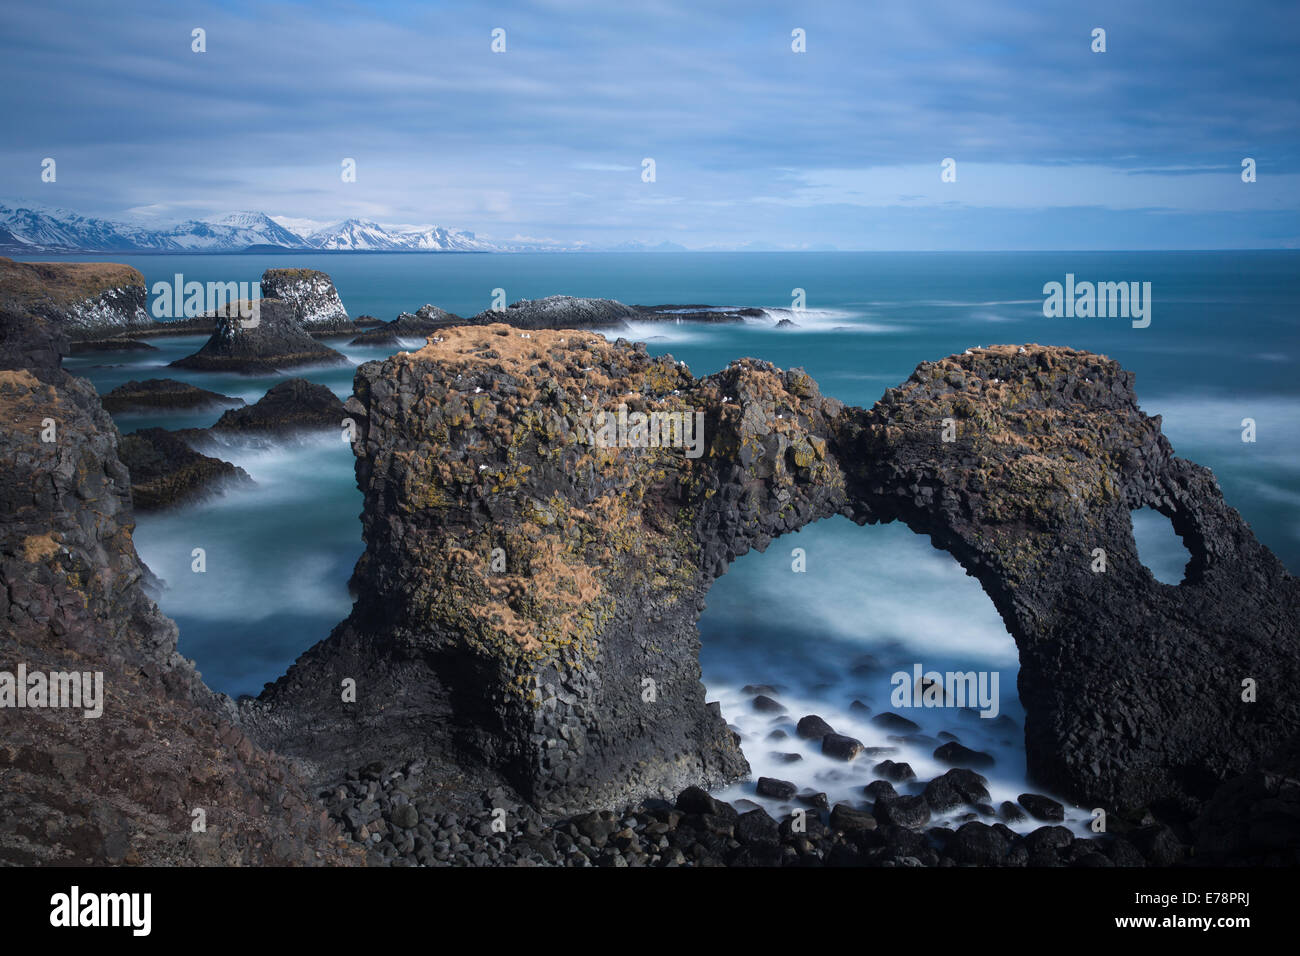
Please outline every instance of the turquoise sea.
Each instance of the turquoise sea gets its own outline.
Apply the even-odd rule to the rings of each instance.
[[[139,268],[148,281],[257,281],[266,267],[311,267],[330,273],[350,314],[390,318],[429,302],[467,317],[489,307],[498,287],[510,301],[559,293],[614,298],[628,303],[760,306],[783,318],[800,288],[807,308],[789,315],[799,327],[779,330],[766,321],[742,325],[645,325],[634,336],[705,375],[744,355],[808,369],[826,394],[867,406],[920,363],[977,345],[1036,342],[1104,352],[1135,372],[1141,406],[1160,416],[1177,454],[1213,468],[1230,503],[1293,572],[1300,568],[1300,383],[1297,378],[1300,252],[1063,253],[838,253],[458,255],[353,254],[117,257]],[[754,771],[825,790],[833,801],[868,781],[870,761],[836,766],[792,737],[767,739],[792,721],[753,712],[745,684],[776,684],[792,719],[813,712],[871,745],[897,745],[922,778],[940,770],[924,744],[888,740],[851,701],[889,710],[888,673],[896,669],[983,669],[1000,675],[1000,711],[1014,721],[965,721],[951,711],[908,711],[927,736],[949,730],[968,745],[998,755],[990,777],[996,802],[1025,789],[1015,648],[987,597],[953,560],[901,525],[861,528],[834,518],[740,559],[714,587],[702,624],[705,686],[743,736]],[[181,510],[140,517],[135,541],[147,564],[167,583],[160,604],[180,625],[182,652],[195,659],[210,685],[231,695],[254,694],[349,612],[346,582],[362,546],[351,452],[336,433],[276,448],[230,447],[222,455],[248,470],[258,484]],[[164,369],[165,363],[198,349],[202,337],[153,339],[160,352],[73,356],[65,364],[104,392],[130,379],[168,376],[254,401],[276,381]],[[1151,282],[1152,322],[1140,330],[1123,318],[1044,318],[1042,286],[1069,273],[1078,280]],[[1162,580],[1178,582],[1185,554],[1165,519],[1147,514],[1134,517],[1142,558]],[[211,425],[219,410],[117,418],[120,429]],[[297,372],[348,395],[350,369]],[[388,353],[333,344],[359,363]],[[189,569],[195,546],[207,550],[206,574]],[[791,571],[794,547],[806,551],[807,573]],[[1241,441],[1245,418],[1256,421],[1256,442]],[[726,794],[756,799],[750,782]]]

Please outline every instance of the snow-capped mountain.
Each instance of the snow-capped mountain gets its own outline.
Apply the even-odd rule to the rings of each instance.
[[[488,251],[491,246],[476,239],[472,233],[451,231],[440,227],[432,226],[400,231],[371,221],[348,219],[315,232],[306,238],[307,244],[313,248],[331,250],[374,251],[399,251],[410,250],[433,251]]]
[[[175,225],[153,226],[83,217],[69,211],[0,205],[0,254],[29,254],[45,252],[126,252],[130,251],[237,252],[253,247],[275,247],[291,250],[411,251],[494,251],[495,245],[478,239],[473,233],[432,226],[408,227],[383,226],[375,222],[351,219],[307,233],[288,228],[261,212],[237,212],[215,220],[189,220]]]

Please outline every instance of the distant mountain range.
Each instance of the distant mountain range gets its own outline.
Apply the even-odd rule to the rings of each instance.
[[[215,220],[189,220],[173,225],[151,226],[85,217],[68,211],[23,207],[13,208],[0,203],[0,254],[143,252],[208,253],[284,251],[465,252],[566,251],[591,247],[578,243],[568,245],[538,241],[491,242],[477,238],[474,233],[435,226],[386,226],[372,221],[349,219],[331,225],[303,227],[302,222],[280,218],[297,228],[292,228],[261,212],[237,212]]]

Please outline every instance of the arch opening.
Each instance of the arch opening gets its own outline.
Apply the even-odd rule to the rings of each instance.
[[[1192,555],[1175,529],[1171,519],[1155,509],[1144,507],[1131,511],[1132,531],[1139,559],[1160,583],[1179,586],[1186,580]]]
[[[864,789],[875,780],[888,780],[900,795],[922,794],[926,783],[956,766],[970,767],[988,779],[989,801],[980,819],[993,824],[1003,801],[1016,803],[1020,794],[1045,792],[1027,782],[1023,711],[1017,689],[1019,650],[992,600],[954,557],[900,522],[862,527],[836,516],[776,539],[764,553],[753,551],[739,558],[713,585],[700,623],[702,676],[709,700],[717,700],[751,767],[750,777],[717,793],[743,810],[758,804],[779,820],[797,808],[815,808],[814,795],[823,792],[829,807],[843,801],[858,809],[871,809],[875,797]],[[818,716],[839,734],[860,742],[865,749],[851,761],[825,753],[822,739],[800,736],[799,720]],[[795,795],[758,791],[759,777],[795,784]],[[932,824],[955,823],[975,808],[965,805],[934,814]],[[1088,817],[1066,804],[1067,825],[1084,835]],[[902,780],[884,761],[908,764],[916,777]],[[977,753],[977,759],[958,753],[935,754],[950,743]],[[1039,820],[1006,821],[1016,829],[1033,829]]]

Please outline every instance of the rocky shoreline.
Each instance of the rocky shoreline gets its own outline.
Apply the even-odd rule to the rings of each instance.
[[[353,576],[353,613],[258,698],[233,702],[208,690],[144,588],[151,581],[130,540],[134,509],[181,498],[229,465],[193,451],[206,430],[119,434],[90,385],[59,368],[72,332],[65,290],[102,303],[130,299],[120,273],[74,266],[39,294],[25,272],[22,308],[0,308],[0,495],[7,515],[0,540],[0,616],[5,660],[102,667],[114,692],[102,722],[54,711],[18,723],[0,747],[0,860],[11,862],[182,862],[661,866],[1105,866],[1300,862],[1300,703],[1285,693],[1244,700],[1242,678],[1273,689],[1300,681],[1300,586],[1225,502],[1211,472],[1179,458],[1137,403],[1132,374],[1100,355],[1035,345],[988,347],[924,364],[868,410],[826,398],[807,373],[745,358],[705,378],[634,343],[547,323],[637,321],[640,310],[604,299],[516,304],[513,323],[420,310],[430,338],[422,349],[361,366],[346,406],[325,388],[294,379],[223,415],[210,431],[266,436],[353,420],[365,550]],[[788,816],[718,800],[705,792],[749,773],[738,741],[700,685],[698,620],[711,582],[740,554],[836,513],[860,524],[900,520],[952,554],[982,583],[1018,645],[1029,775],[1045,789],[1107,812],[1107,832],[1085,839],[1054,823],[1061,805],[1036,793],[993,807],[976,752],[954,738],[936,742],[935,759],[958,765],[928,782],[809,714],[798,729],[836,759],[876,763],[860,800],[837,804],[773,777],[758,782]],[[195,367],[279,369],[285,360],[330,353],[305,328],[346,329],[320,277],[286,269],[255,330],[223,315]],[[620,402],[648,415],[704,415],[701,455],[675,447],[604,447],[593,441],[594,414]],[[1128,513],[1145,505],[1168,515],[1193,556],[1183,586],[1159,585],[1137,559]],[[123,386],[120,404],[196,400],[164,381]],[[208,837],[189,827],[196,806],[220,821]],[[1109,555],[1105,575],[1089,567],[1096,547]],[[1020,834],[1021,814],[1044,824]],[[40,439],[51,418],[60,437]]]
[[[777,820],[761,807],[736,807],[692,785],[670,800],[652,799],[619,811],[595,810],[552,821],[502,789],[484,791],[453,806],[432,801],[426,794],[426,767],[418,761],[391,768],[374,762],[317,793],[340,830],[365,849],[369,866],[746,867],[950,867],[955,866],[1056,867],[1173,866],[1188,863],[1193,849],[1172,829],[1149,818],[1118,822],[1109,834],[1083,839],[1064,826],[1047,824],[1022,834],[1011,829],[987,807],[956,826],[926,826],[931,811],[941,812],[983,789],[983,777],[956,769],[927,784],[923,797],[900,797],[887,782],[877,781],[869,803],[806,810]],[[794,787],[764,778],[759,785]],[[1034,805],[1033,794],[1021,802]]]

